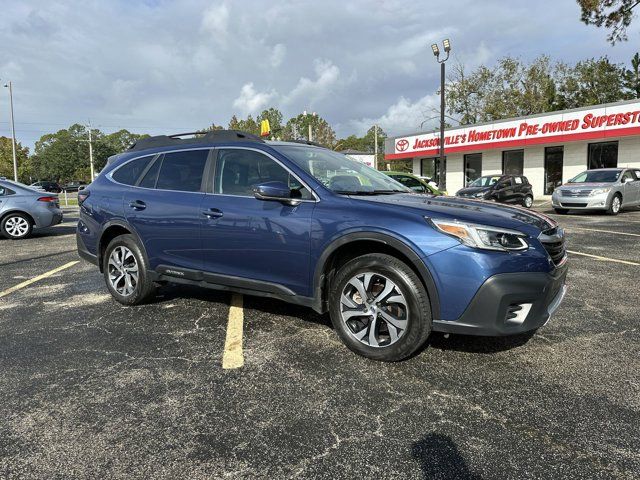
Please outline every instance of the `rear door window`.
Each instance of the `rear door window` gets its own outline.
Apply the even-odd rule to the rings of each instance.
[[[129,161],[115,171],[112,175],[113,180],[119,183],[127,185],[134,185],[140,176],[154,156],[143,157]]]
[[[156,184],[157,189],[193,192],[201,191],[203,176],[209,153],[209,150],[191,150],[169,153],[165,154],[160,169]]]

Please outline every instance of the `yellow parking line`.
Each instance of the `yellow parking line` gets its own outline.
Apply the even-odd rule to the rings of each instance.
[[[0,298],[8,295],[18,290],[28,286],[43,279],[53,275],[61,271],[76,265],[80,261],[72,261],[57,268],[42,274],[31,279],[20,283],[4,291],[0,292]]]
[[[624,264],[638,266],[640,266],[640,263],[622,260],[604,257],[598,256],[596,255],[579,252],[567,250],[568,253],[594,258],[598,260]]]
[[[228,316],[228,322],[223,360],[222,365],[223,369],[230,369],[239,368],[244,365],[244,361],[242,345],[243,337],[243,297],[239,294],[232,294],[231,303]]]
[[[620,232],[600,229],[596,229],[579,227],[565,227],[565,230],[580,230],[598,232],[604,233],[608,233],[620,235],[624,235],[631,236],[640,237],[640,234],[629,233],[625,232]]]

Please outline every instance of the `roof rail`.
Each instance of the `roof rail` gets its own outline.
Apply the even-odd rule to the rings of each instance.
[[[250,133],[234,130],[215,130],[205,132],[205,131],[182,133],[170,135],[162,135],[144,138],[137,141],[129,147],[129,151],[141,150],[169,146],[175,146],[185,144],[210,143],[213,142],[247,142],[266,143],[259,137]],[[179,138],[185,136],[194,136],[194,138]]]

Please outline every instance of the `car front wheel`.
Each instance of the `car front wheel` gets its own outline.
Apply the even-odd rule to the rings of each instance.
[[[414,271],[403,262],[393,256],[375,253],[358,257],[345,264],[337,273],[333,281],[329,295],[329,307],[332,323],[342,340],[352,351],[369,358],[384,361],[397,361],[407,358],[423,345],[431,332],[432,322],[430,301],[424,286]]]
[[[530,195],[528,195],[524,197],[523,202],[523,206],[527,208],[531,208],[533,204],[533,197]]]
[[[612,199],[608,209],[607,208],[607,213],[611,215],[617,215],[620,211],[622,203],[622,199],[620,195],[619,194],[615,194]]]
[[[125,305],[135,305],[143,303],[155,294],[156,286],[149,278],[146,260],[135,238],[131,235],[122,235],[113,239],[107,246],[103,260],[103,272],[106,284],[113,297],[119,302]]]
[[[15,240],[27,238],[31,234],[33,227],[32,221],[26,216],[20,213],[11,213],[3,219],[0,225],[0,230],[5,237],[11,239],[15,239]]]

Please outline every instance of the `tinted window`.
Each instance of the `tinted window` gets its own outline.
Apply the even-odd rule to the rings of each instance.
[[[261,153],[252,150],[236,149],[223,149],[218,152],[215,181],[214,193],[230,195],[247,196],[253,196],[253,187],[259,183],[279,181],[291,187],[293,198],[312,199],[312,195],[302,184],[283,167],[272,159]]]
[[[138,185],[138,186],[146,188],[155,188],[159,170],[162,164],[162,160],[163,156],[159,156],[156,160],[147,171],[142,179]]]
[[[580,183],[584,182],[589,183],[612,183],[617,181],[621,173],[621,170],[596,170],[590,171],[583,172],[572,179],[567,183]]]
[[[192,150],[165,154],[162,163],[155,188],[159,189],[183,191],[194,192],[200,191],[205,166],[209,152],[209,150]]]
[[[523,171],[524,150],[515,150],[513,151],[503,151],[503,174],[508,175],[522,175]]]
[[[130,161],[119,168],[112,174],[113,181],[128,185],[134,185],[141,174],[154,156],[149,156],[140,158]]]
[[[588,161],[588,169],[607,168],[617,168],[618,150],[618,141],[613,142],[606,142],[589,144]]]

